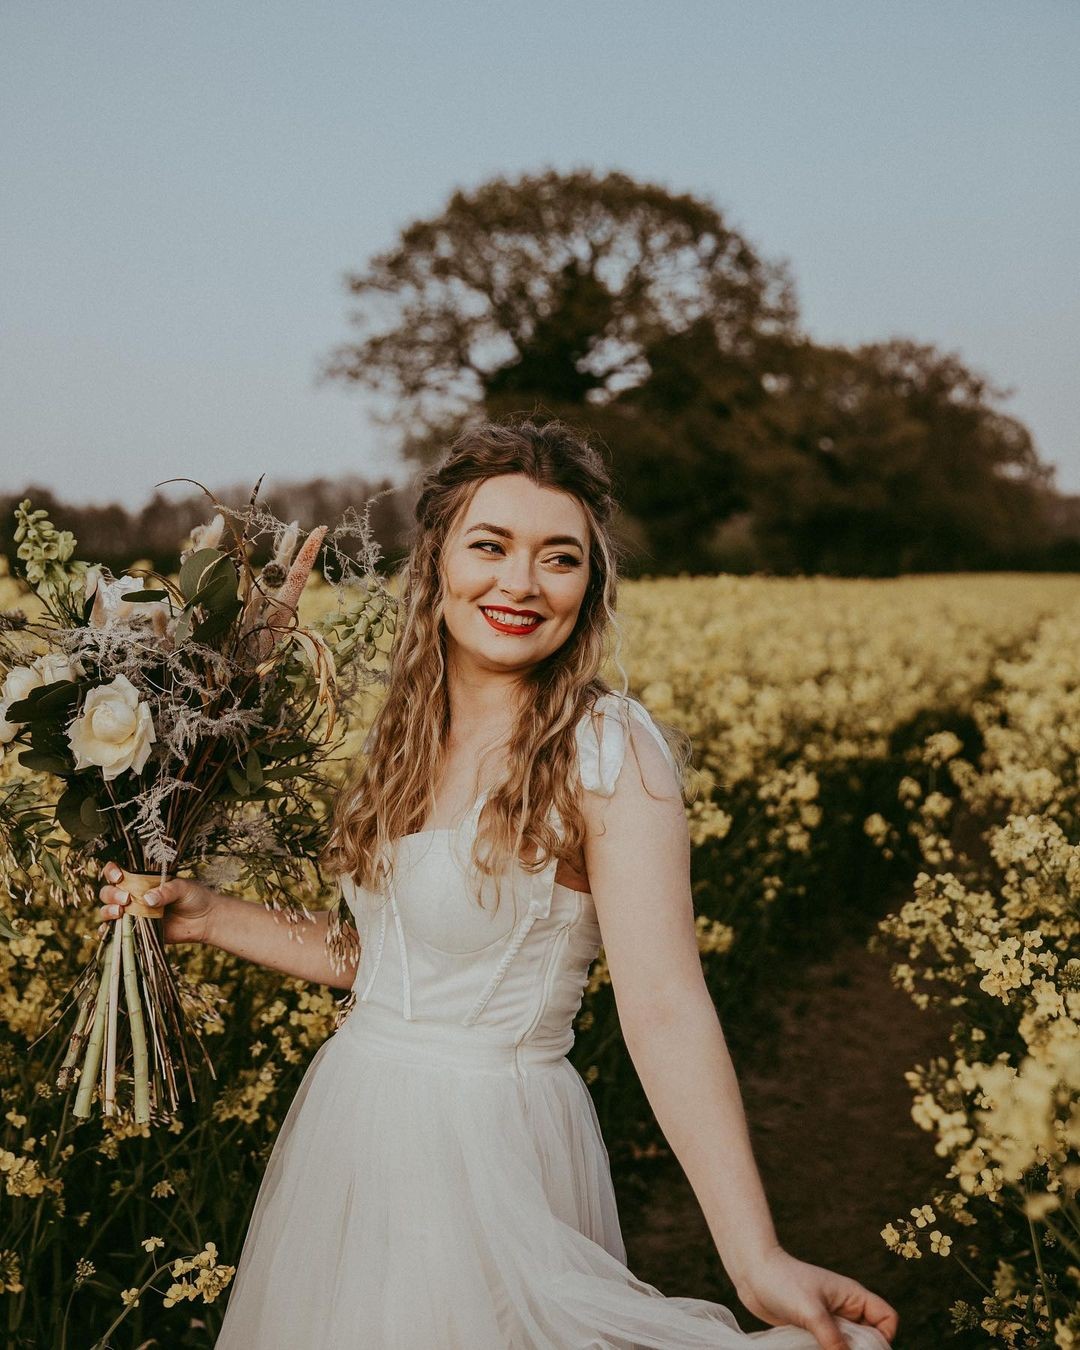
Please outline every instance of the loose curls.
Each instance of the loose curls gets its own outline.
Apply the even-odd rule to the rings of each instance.
[[[526,689],[508,746],[505,778],[491,790],[478,820],[472,863],[481,874],[498,877],[514,859],[530,872],[540,871],[553,856],[569,862],[580,852],[585,839],[574,727],[600,694],[612,692],[600,675],[611,640],[626,694],[626,675],[618,661],[617,591],[619,550],[609,528],[615,505],[609,473],[598,451],[579,433],[557,418],[540,422],[521,416],[469,426],[456,437],[442,461],[422,474],[415,510],[416,524],[407,557],[385,698],[374,718],[361,763],[335,800],[330,837],[318,860],[330,871],[351,876],[360,889],[385,891],[392,841],[419,830],[435,807],[434,786],[438,781],[450,722],[440,557],[443,545],[483,481],[499,475],[521,474],[537,485],[572,494],[585,512],[589,533],[589,577],[575,626],[567,641],[524,675]],[[683,772],[690,757],[689,738],[678,730],[662,727]],[[553,805],[564,827],[561,839],[547,818]],[[520,861],[525,845],[529,845],[531,862]]]

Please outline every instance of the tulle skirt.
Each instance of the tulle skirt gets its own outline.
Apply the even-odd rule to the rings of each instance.
[[[743,1333],[730,1309],[713,1301],[665,1295],[627,1269],[607,1154],[589,1091],[569,1060],[556,1048],[494,1044],[479,1027],[408,1021],[381,1007],[361,1003],[315,1055],[281,1127],[255,1205],[215,1350],[669,1350],[724,1349],[762,1340],[770,1350],[817,1350],[810,1332],[790,1327]],[[839,1320],[850,1350],[889,1350],[880,1332]]]

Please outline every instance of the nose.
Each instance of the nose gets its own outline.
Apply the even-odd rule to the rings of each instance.
[[[520,557],[510,561],[500,580],[500,590],[508,599],[521,600],[537,594],[537,588],[534,577],[533,564],[529,557]]]

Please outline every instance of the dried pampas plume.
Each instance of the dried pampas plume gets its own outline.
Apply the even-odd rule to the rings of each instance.
[[[300,549],[288,572],[284,582],[267,604],[261,627],[256,636],[256,659],[264,661],[273,648],[278,632],[287,628],[295,612],[327,530],[327,526],[319,526],[314,529]]]
[[[201,548],[216,548],[221,540],[224,529],[224,518],[221,513],[216,513],[208,524],[195,527],[191,532],[189,546],[179,554],[181,563]]]

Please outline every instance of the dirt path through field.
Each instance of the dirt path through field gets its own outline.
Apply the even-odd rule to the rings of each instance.
[[[950,1261],[928,1255],[909,1262],[888,1252],[879,1234],[883,1226],[922,1201],[942,1181],[947,1164],[933,1153],[932,1138],[910,1120],[911,1095],[903,1076],[906,1069],[946,1050],[945,1023],[939,1014],[922,1013],[889,982],[886,959],[867,953],[863,935],[841,938],[828,958],[801,967],[774,988],[779,1027],[764,1050],[733,1049],[755,1150],[781,1242],[793,1255],[847,1274],[883,1296],[902,1314],[895,1350],[943,1350],[962,1344],[949,1333],[948,1307],[957,1297],[973,1297],[972,1284]],[[630,1268],[666,1293],[720,1299],[735,1310],[745,1331],[762,1327],[734,1298],[693,1193],[676,1164],[661,1162],[643,1208],[623,1217]]]

